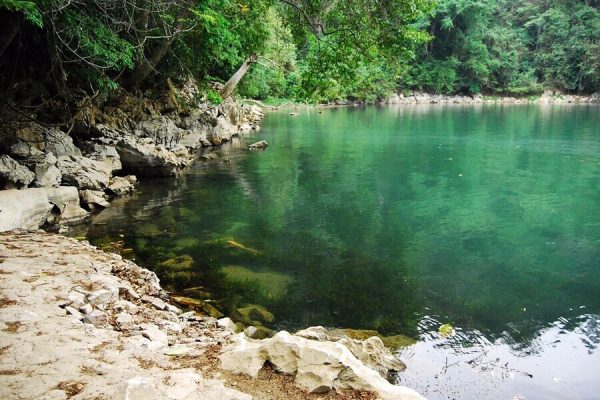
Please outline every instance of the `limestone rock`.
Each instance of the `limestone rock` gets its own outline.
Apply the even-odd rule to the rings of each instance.
[[[17,189],[26,187],[35,179],[35,174],[12,158],[7,155],[0,155],[0,186],[9,189],[13,188]]]
[[[151,341],[160,343],[165,346],[169,345],[168,344],[168,337],[166,333],[161,330],[156,325],[152,324],[143,324],[142,327],[143,328],[142,335]]]
[[[62,174],[62,183],[74,186],[80,189],[101,190],[105,189],[108,185],[111,172],[111,169],[101,162],[93,160],[89,158],[80,156],[62,156],[58,158],[57,166]]]
[[[124,195],[133,192],[134,188],[133,184],[128,179],[121,177],[113,177],[110,184],[107,189],[107,192],[116,196]]]
[[[110,203],[103,197],[104,193],[101,191],[85,190],[80,191],[80,198],[82,203],[87,206],[88,209],[91,210],[99,208],[105,208],[110,206]]]
[[[44,131],[45,141],[45,146],[44,150],[57,156],[82,156],[81,151],[75,146],[71,137],[66,133],[56,128],[49,128]]]
[[[234,373],[243,373],[255,378],[266,361],[270,362],[277,371],[286,374],[295,375],[295,383],[312,393],[324,392],[332,389],[341,390],[373,391],[383,400],[424,400],[417,392],[405,387],[392,385],[374,370],[368,367],[354,356],[347,347],[339,343],[333,342],[320,342],[291,335],[287,332],[283,331],[278,333],[272,338],[259,341],[247,339],[242,335],[238,335],[236,342],[226,347],[220,357],[221,367]]]
[[[35,230],[44,224],[50,215],[53,206],[49,201],[48,196],[45,189],[28,189],[24,190],[4,190],[0,191],[0,232],[16,229]]]
[[[170,176],[175,174],[177,170],[186,165],[188,161],[180,158],[172,152],[168,150],[163,146],[157,146],[155,142],[151,139],[140,139],[130,136],[126,136],[119,141],[116,147],[121,159],[122,164],[124,169],[144,176]]]
[[[272,337],[275,333],[275,332],[270,329],[267,328],[262,326],[249,326],[244,330],[244,334],[248,337],[252,339],[264,339]]]
[[[108,317],[106,313],[102,311],[98,310],[94,310],[89,313],[85,314],[84,318],[83,316],[83,322],[88,323],[98,327],[104,326],[108,324]]]
[[[241,322],[247,325],[252,325],[254,321],[258,322],[262,324],[268,324],[273,323],[275,319],[274,315],[265,308],[261,306],[257,305],[246,305],[248,306],[239,308],[232,314],[232,318],[237,322]]]
[[[230,318],[226,317],[217,320],[217,325],[234,333],[237,333],[238,329],[236,325]]]
[[[62,174],[56,165],[58,159],[51,153],[47,153],[42,161],[35,163],[35,178],[34,185],[37,187],[59,187],[62,178]]]
[[[83,143],[83,148],[85,152],[85,156],[96,161],[104,163],[110,171],[114,174],[122,169],[122,164],[118,152],[113,144],[90,142],[92,141]]]

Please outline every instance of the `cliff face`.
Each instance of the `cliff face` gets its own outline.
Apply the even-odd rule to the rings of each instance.
[[[230,99],[215,107],[196,100],[198,89],[190,82],[179,89],[172,87],[161,96],[151,100],[124,93],[100,105],[84,104],[76,112],[68,132],[55,127],[32,121],[13,121],[1,127],[0,170],[0,189],[14,189],[0,192],[0,231],[19,228],[32,229],[48,224],[52,225],[85,217],[89,211],[108,206],[107,199],[131,192],[137,180],[136,176],[170,176],[194,161],[196,151],[202,147],[219,146],[237,136],[258,130],[264,116],[257,106],[243,106]],[[58,191],[69,196],[67,215],[63,203],[52,201]],[[78,192],[74,201],[72,191],[66,192],[62,186],[74,187]],[[28,188],[40,188],[33,191]]]

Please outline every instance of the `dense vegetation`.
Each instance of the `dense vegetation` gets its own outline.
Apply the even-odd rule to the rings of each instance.
[[[347,99],[373,100],[394,90],[415,89],[440,93],[504,93],[520,95],[535,94],[547,88],[568,92],[593,92],[600,89],[600,3],[596,0],[392,0],[188,0],[168,1],[125,0],[116,2],[107,0],[76,1],[58,0],[0,0],[0,89],[10,94],[2,100],[30,105],[56,95],[68,99],[76,92],[90,95],[99,91],[107,92],[121,87],[134,91],[150,87],[167,79],[182,80],[190,75],[202,82],[219,81],[226,83],[245,63],[249,72],[230,84],[243,96],[261,99],[273,97],[319,102]],[[220,98],[207,84],[204,94],[216,102]],[[26,92],[33,93],[35,98],[18,99]]]

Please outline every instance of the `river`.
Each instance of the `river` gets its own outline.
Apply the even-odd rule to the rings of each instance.
[[[84,227],[91,243],[115,246],[141,264],[157,271],[168,288],[208,298],[224,312],[246,302],[263,304],[277,316],[277,328],[294,329],[312,325],[372,329],[391,335],[400,333],[417,339],[416,343],[398,352],[409,367],[395,379],[433,399],[593,399],[600,393],[600,214],[600,107],[589,105],[419,105],[325,109],[300,109],[297,117],[283,111],[267,114],[262,132],[245,141],[264,139],[271,145],[265,151],[245,151],[240,141],[216,150],[223,158],[196,164],[178,179],[143,181],[132,198],[116,201]]]

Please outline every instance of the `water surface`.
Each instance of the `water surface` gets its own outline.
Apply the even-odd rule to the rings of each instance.
[[[600,388],[600,358],[597,348],[600,336],[600,108],[596,106],[433,106],[330,109],[302,111],[293,118],[286,112],[268,114],[260,138],[271,143],[266,151],[244,152],[240,143],[219,150],[230,162],[199,163],[179,179],[144,182],[132,199],[115,202],[111,208],[93,218],[87,237],[95,243],[118,240],[142,264],[155,269],[172,291],[196,286],[196,295],[209,297],[224,312],[246,302],[266,305],[278,318],[278,327],[291,329],[311,325],[376,329],[387,334],[403,333],[420,341],[399,353],[409,366],[397,379],[432,399],[596,398]],[[448,336],[439,333],[440,325],[449,323],[454,328]]]

